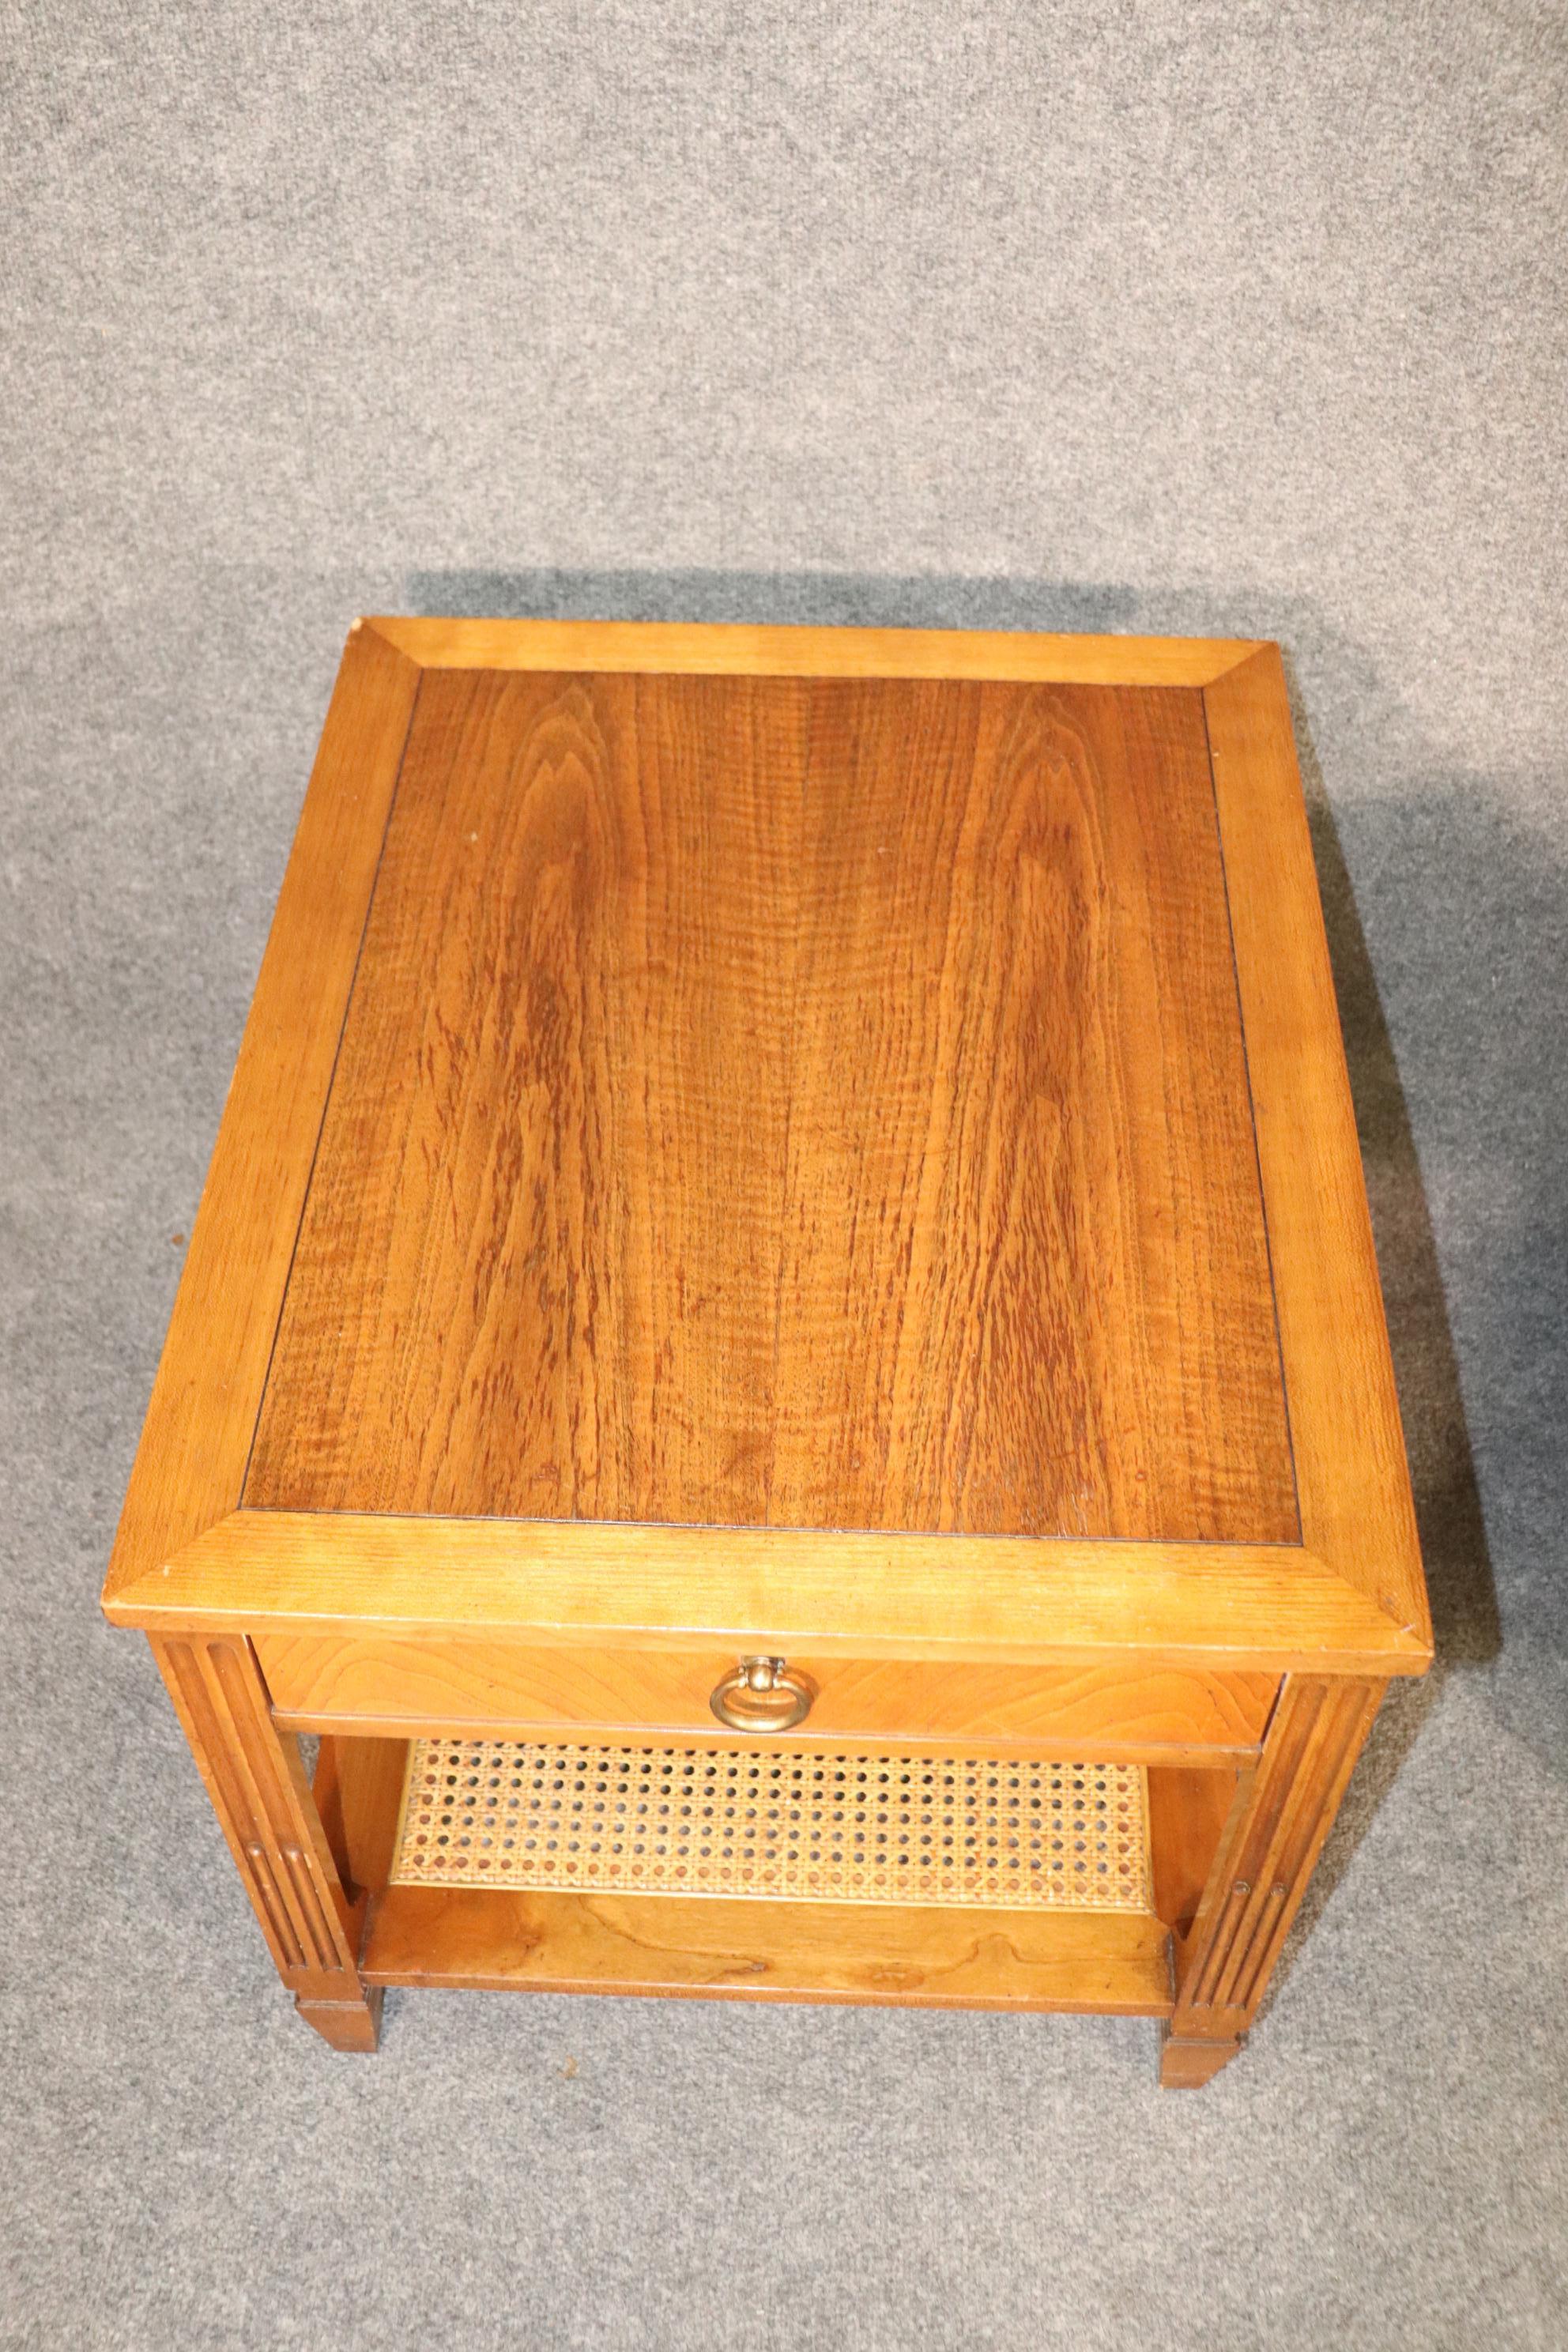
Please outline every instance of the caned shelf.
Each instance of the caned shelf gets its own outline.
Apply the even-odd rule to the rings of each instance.
[[[667,1895],[850,1904],[1146,1913],[1152,1908],[1146,1777],[1141,1767],[787,1750],[656,1748],[443,1738],[412,1742],[392,1875],[393,1885],[601,1895]]]
[[[1146,1774],[1137,1767],[807,1752],[770,1746],[734,1750],[626,1748],[447,1738],[412,1742],[390,1882],[373,1905],[361,1966],[368,1983],[1168,2016],[1172,2004],[1168,1934],[1152,1902]]]

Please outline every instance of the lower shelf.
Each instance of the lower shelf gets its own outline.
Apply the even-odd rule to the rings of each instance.
[[[411,1744],[388,1883],[372,1909],[361,1958],[372,1985],[505,1989],[1164,2016],[1172,2010],[1168,1934],[1152,1900],[1146,1775],[1140,1767],[804,1753],[784,1748],[627,1749],[434,1738]]]
[[[913,1906],[697,1896],[530,1892],[393,1885],[373,1909],[362,1959],[362,1975],[375,1985],[700,1997],[1159,2016],[1172,2012],[1169,1941],[1163,1924],[1146,1912]]]
[[[802,1751],[771,1743],[718,1750],[435,1738],[411,1743],[391,1879],[405,1885],[497,1891],[659,1895],[886,1905],[1142,1912],[1152,1910],[1146,1772],[1140,1766]]]

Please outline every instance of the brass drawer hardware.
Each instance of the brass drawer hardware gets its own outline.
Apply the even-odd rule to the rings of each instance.
[[[710,1695],[710,1705],[713,1715],[729,1728],[752,1733],[775,1733],[789,1730],[805,1720],[818,1692],[813,1680],[781,1658],[758,1655],[743,1658],[733,1671],[724,1676]]]

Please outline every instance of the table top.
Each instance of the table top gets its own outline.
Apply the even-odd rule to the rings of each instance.
[[[711,1632],[928,1654],[1063,1657],[1110,1650],[1407,1673],[1426,1664],[1430,1639],[1361,1171],[1278,652],[1254,643],[378,620],[351,635],[198,1220],[105,1597],[122,1622],[679,1639]]]

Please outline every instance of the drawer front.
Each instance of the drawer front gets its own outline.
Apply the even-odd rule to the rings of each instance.
[[[807,1716],[782,1736],[726,1730],[710,1711],[710,1695],[737,1664],[739,1653],[595,1650],[350,1637],[259,1635],[254,1643],[279,1720],[295,1729],[405,1735],[466,1730],[508,1737],[668,1738],[733,1745],[774,1737],[795,1748],[868,1742],[936,1752],[968,1747],[1131,1760],[1173,1760],[1181,1751],[1247,1751],[1258,1746],[1278,1687],[1277,1676],[1173,1667],[1038,1667],[791,1656],[789,1665],[816,1686]]]

